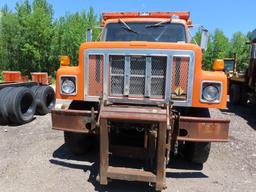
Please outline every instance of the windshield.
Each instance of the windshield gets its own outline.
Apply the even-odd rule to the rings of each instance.
[[[225,60],[224,63],[225,72],[228,72],[233,71],[234,63],[236,61],[232,60]]]
[[[125,22],[121,22],[119,23],[110,23],[106,26],[103,37],[103,41],[139,41],[162,42],[185,42],[187,41],[186,37],[185,26],[182,24],[166,22],[167,23],[147,22],[140,22],[134,23],[136,22],[131,22],[123,23]]]

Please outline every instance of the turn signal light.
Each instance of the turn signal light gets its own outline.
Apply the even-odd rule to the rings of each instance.
[[[214,62],[212,68],[214,71],[223,71],[224,69],[224,60],[220,59],[218,59],[214,60]]]
[[[68,56],[60,56],[60,63],[62,66],[66,66],[70,65],[70,57]]]

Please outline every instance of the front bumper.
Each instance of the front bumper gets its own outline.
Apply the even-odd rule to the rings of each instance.
[[[92,122],[94,122],[95,119],[94,116],[91,111],[71,110],[60,110],[55,109],[51,111],[52,121],[52,128],[56,130],[66,131],[80,133],[86,133],[88,134],[92,132],[91,126]]]
[[[226,119],[219,119],[207,118],[195,117],[181,116],[180,118],[179,127],[180,133],[177,139],[180,141],[213,142],[227,142],[228,140],[229,125],[230,121]],[[56,130],[75,132],[79,133],[94,134],[98,131],[91,131],[90,126],[87,126],[94,122],[95,122],[94,115],[91,114],[91,111],[67,110],[58,110],[54,109],[51,114],[52,116],[52,128]],[[122,115],[133,115],[138,117],[141,115],[140,111],[128,111],[119,115],[121,120]],[[166,119],[166,113],[161,112],[161,114],[157,114],[158,118]],[[152,114],[147,118],[152,120]],[[143,118],[147,119],[144,115]]]
[[[187,134],[183,136],[182,135],[178,136],[178,140],[181,141],[187,141],[208,142],[226,142],[228,141],[228,137],[229,127],[230,120],[226,119],[219,119],[195,117],[189,117],[181,116],[180,119],[179,130],[180,128],[180,134],[185,132]]]

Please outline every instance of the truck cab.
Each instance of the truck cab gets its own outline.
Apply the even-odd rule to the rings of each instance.
[[[146,15],[138,13],[104,13],[102,23],[103,29],[101,41],[97,42],[90,42],[82,43],[80,47],[79,58],[79,64],[75,67],[63,66],[57,71],[57,97],[63,99],[91,101],[98,101],[99,96],[130,99],[135,97],[139,100],[148,101],[152,100],[167,101],[173,96],[171,100],[178,106],[198,107],[207,108],[226,108],[226,78],[224,73],[219,71],[211,72],[202,70],[202,49],[197,45],[190,43],[188,29],[191,24],[188,12],[167,13],[153,13]],[[66,93],[62,89],[63,82],[70,74],[73,77],[76,88],[73,93]],[[146,74],[150,69],[145,67],[147,59],[156,64],[151,65],[151,70],[156,67],[164,73],[152,79],[152,74]],[[141,62],[141,71],[136,71],[140,77],[134,78],[137,74],[124,74],[132,72],[133,64],[128,66],[124,61],[129,59],[131,63]],[[141,83],[141,88],[140,93],[128,93],[128,86],[133,87],[133,82],[136,78],[136,83]],[[120,63],[119,67],[124,67],[118,76],[115,71],[115,63]],[[207,98],[207,90],[213,90],[212,98]],[[116,87],[114,86],[119,86],[119,93],[112,93]],[[156,95],[149,96],[151,90],[156,90]],[[148,85],[155,86],[157,89],[152,88]],[[183,100],[179,97],[186,95]],[[154,81],[146,83],[149,79]],[[97,80],[92,80],[95,75]],[[129,78],[121,78],[125,75]],[[91,68],[90,64],[96,66]],[[109,80],[109,85],[105,82]],[[137,64],[134,64],[135,69]],[[117,82],[113,83],[118,78]],[[119,81],[120,85],[116,84]],[[103,79],[105,83],[103,86]]]
[[[99,42],[86,42],[81,44],[79,52],[79,66],[69,66],[69,60],[65,56],[61,61],[62,65],[57,72],[56,95],[58,99],[66,99],[72,101],[68,109],[56,109],[52,111],[52,117],[53,129],[64,131],[66,144],[74,152],[81,152],[81,148],[86,149],[82,144],[88,145],[91,135],[99,135],[100,141],[100,184],[107,184],[107,178],[122,179],[132,178],[139,181],[151,181],[156,182],[156,189],[163,190],[164,169],[163,165],[171,152],[177,153],[181,152],[190,160],[197,163],[204,163],[208,158],[211,142],[224,142],[228,140],[229,120],[221,119],[214,119],[209,116],[209,108],[226,108],[227,78],[222,69],[214,71],[202,71],[202,56],[205,45],[200,46],[190,43],[189,28],[192,24],[189,12],[153,12],[149,13],[127,12],[119,12],[115,13],[102,13],[102,34]],[[157,172],[153,177],[149,176],[144,180],[133,175],[123,175],[122,171],[108,167],[108,149],[122,155],[125,150],[136,156],[136,150],[129,150],[132,148],[111,148],[111,139],[120,138],[122,134],[124,140],[132,137],[131,145],[135,144],[135,138],[139,138],[141,145],[137,146],[148,155],[149,151],[148,146],[155,146],[152,151],[158,151],[156,155]],[[148,139],[154,137],[158,141],[157,145],[151,145]],[[159,151],[168,151],[161,154]],[[201,43],[205,41],[204,35]]]

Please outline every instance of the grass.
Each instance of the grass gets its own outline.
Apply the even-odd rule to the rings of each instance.
[[[0,72],[0,83],[4,82],[3,81],[3,78]]]
[[[56,83],[56,79],[52,77],[52,85],[55,85]]]

